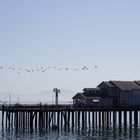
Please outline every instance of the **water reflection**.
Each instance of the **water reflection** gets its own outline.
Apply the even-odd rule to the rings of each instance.
[[[52,128],[53,120],[46,128],[44,127],[37,129],[35,128],[37,127],[33,127],[33,129],[29,129],[29,127],[23,128],[14,129],[14,128],[10,129],[7,127],[1,131],[0,135],[0,139],[3,140],[19,139],[36,140],[47,140],[45,139],[51,140],[49,139],[58,140],[72,140],[70,139],[77,140],[84,140],[89,139],[87,140],[94,139],[117,139],[115,140],[123,139],[127,139],[129,140],[134,139],[138,139],[140,136],[140,128],[139,121],[136,119],[140,116],[136,117],[135,117],[134,113],[128,112],[121,112],[123,113],[117,112],[90,112],[81,114],[81,116],[79,115],[80,113],[78,112],[76,113],[75,114],[75,120],[73,121],[67,121],[70,123],[65,123],[64,119],[61,119],[59,123],[58,123],[60,127],[56,130],[52,130]],[[5,121],[4,124],[6,123]]]
[[[17,130],[19,131],[13,130],[2,130],[0,134],[1,134],[0,138],[1,140],[5,140],[10,139],[8,140],[15,139],[31,139],[35,140],[39,139],[44,140],[48,139],[61,140],[59,139],[63,140],[68,139],[68,140],[72,139],[76,140],[97,139],[117,139],[115,140],[123,139],[127,139],[129,140],[134,139],[138,139],[140,136],[140,127],[138,126],[132,125],[126,124],[128,125],[121,124],[123,125],[114,124],[116,125],[113,124],[109,125],[98,125],[93,128],[95,129],[93,129],[90,127],[84,130],[82,128],[78,128],[78,129],[71,127],[73,128],[65,129],[65,128],[58,130],[52,131],[54,130],[40,130],[36,131],[35,129],[31,130]]]

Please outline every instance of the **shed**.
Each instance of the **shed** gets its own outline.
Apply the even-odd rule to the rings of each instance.
[[[84,88],[83,91],[85,91],[81,93],[77,93],[72,99],[73,99],[73,104],[79,106],[97,106],[112,105],[112,99],[109,97],[108,97],[106,93],[99,88]]]

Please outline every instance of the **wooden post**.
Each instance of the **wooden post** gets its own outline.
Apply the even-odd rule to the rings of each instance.
[[[94,111],[92,111],[92,127],[94,131]]]
[[[4,119],[5,107],[6,106],[2,105],[2,129],[4,129]]]
[[[63,129],[63,111],[61,111],[61,129]]]
[[[87,111],[85,111],[85,123],[84,121],[85,127],[83,128],[87,129]]]
[[[38,115],[37,111],[35,111],[35,128],[37,131],[37,115]]]
[[[99,111],[98,114],[98,123],[99,131],[101,131],[101,111]]]
[[[28,130],[30,127],[30,114],[29,113],[31,112],[27,112],[27,126]]]
[[[78,130],[80,127],[80,111],[78,111]]]
[[[72,130],[74,127],[74,111],[72,111]]]
[[[97,117],[97,111],[95,112],[96,114],[96,121],[95,125],[96,123],[96,129],[97,127],[97,119],[98,115]]]
[[[124,111],[124,125],[126,128],[127,122],[127,111]]]
[[[12,111],[11,118],[11,127],[13,130],[13,113]]]
[[[32,131],[33,127],[33,112],[31,110],[30,115],[30,128]]]
[[[51,120],[51,113],[50,110],[48,116],[50,117],[48,118],[49,122],[49,128],[50,130]]]
[[[25,119],[25,129],[29,128],[28,127],[28,112],[26,110]]]
[[[119,125],[121,125],[122,121],[122,111],[117,112],[119,113]]]
[[[17,131],[18,129],[18,112],[15,112],[15,125]]]
[[[42,114],[40,110],[39,112],[39,129],[43,128],[42,127]]]
[[[116,111],[113,111],[113,124],[116,125]]]
[[[105,123],[104,118],[104,111],[102,111],[102,125],[104,126]]]
[[[23,131],[25,128],[25,111],[21,113],[23,113],[22,123],[23,125]]]
[[[8,112],[6,110],[6,120],[5,125],[6,123],[6,128],[7,130],[7,126],[8,116]]]
[[[136,127],[138,124],[138,111],[134,111],[134,123]]]
[[[105,112],[107,113],[107,129],[109,125],[109,111]]]
[[[67,111],[65,111],[64,118],[64,127],[66,131],[67,123]]]
[[[70,111],[68,111],[68,117],[67,121],[68,125],[68,130],[70,126]]]
[[[90,111],[88,111],[88,125],[90,129],[91,123]]]
[[[82,128],[83,130],[85,126],[84,122],[85,124],[85,113],[86,112],[82,111]]]
[[[58,111],[57,114],[57,124],[59,130],[60,124],[60,111]]]
[[[2,110],[2,129],[4,129],[4,110]]]
[[[110,126],[112,122],[112,115],[111,111],[109,112],[110,116]]]
[[[11,117],[11,113],[12,112],[8,111],[8,128],[10,129]]]
[[[48,130],[48,111],[46,111],[46,130]]]
[[[132,111],[129,111],[129,121],[131,127],[132,124]]]
[[[54,116],[54,112],[52,111],[51,119],[52,121],[52,127],[54,124],[54,118],[53,120]]]

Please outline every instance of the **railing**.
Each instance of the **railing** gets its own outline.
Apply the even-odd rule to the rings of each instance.
[[[22,111],[26,110],[24,111],[29,110],[109,110],[107,111],[112,110],[119,110],[117,111],[121,110],[119,111],[124,110],[140,110],[140,105],[131,105],[125,106],[127,105],[115,106],[102,106],[88,105],[90,106],[85,105],[81,105],[65,104],[55,105],[49,104],[51,105],[34,104],[8,104],[4,105],[0,105],[0,110],[24,110]]]

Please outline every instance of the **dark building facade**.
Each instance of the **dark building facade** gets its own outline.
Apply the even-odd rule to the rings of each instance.
[[[84,88],[83,91],[84,92],[78,93],[73,97],[73,104],[76,105],[94,106],[115,106],[113,107],[122,106],[136,106],[140,105],[140,81],[106,81],[101,83],[96,87],[98,88]]]

